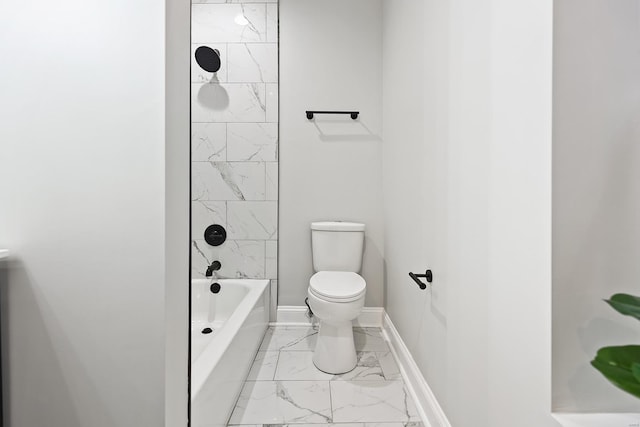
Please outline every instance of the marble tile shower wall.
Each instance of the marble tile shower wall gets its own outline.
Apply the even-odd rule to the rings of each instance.
[[[278,0],[192,0],[192,7],[192,226],[192,277],[201,278],[212,261],[219,260],[222,265],[217,277],[277,279],[278,165]],[[194,60],[194,52],[200,46],[208,46],[221,52],[221,69],[215,73],[209,73],[200,68]],[[203,239],[204,228],[215,223],[223,225],[227,230],[227,241],[219,247],[209,246]]]

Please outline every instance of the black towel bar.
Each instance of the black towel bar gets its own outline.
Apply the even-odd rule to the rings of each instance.
[[[353,120],[357,119],[360,113],[359,111],[306,111],[306,116],[309,120],[313,119],[315,114],[348,114]]]

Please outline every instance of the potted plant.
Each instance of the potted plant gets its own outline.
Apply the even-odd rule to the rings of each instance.
[[[613,384],[628,393],[636,397],[640,398],[640,345],[628,345],[624,346],[613,346],[600,348],[591,364],[595,368]],[[626,294],[615,294],[609,300],[605,300],[609,305],[621,314],[633,317],[640,320],[640,297]]]

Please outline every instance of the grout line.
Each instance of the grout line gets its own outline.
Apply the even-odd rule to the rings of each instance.
[[[225,79],[227,82],[229,81],[230,61],[229,62],[230,54],[229,43],[225,43],[225,51],[226,57],[223,59],[226,61],[225,72]]]
[[[275,378],[277,370],[280,360],[280,351],[278,351],[278,354],[276,360],[276,364],[273,375],[273,381],[275,381]]]
[[[329,399],[331,415],[331,421],[333,424],[334,420],[333,401],[332,396],[332,385],[330,380],[328,386],[329,390]]]
[[[226,122],[224,123],[225,129],[225,161],[228,161],[228,155],[229,149],[228,138],[229,140],[228,133],[229,133],[228,128],[228,123]]]

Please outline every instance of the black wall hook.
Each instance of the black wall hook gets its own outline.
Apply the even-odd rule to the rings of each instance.
[[[409,276],[415,281],[422,290],[426,289],[427,285],[420,280],[420,278],[425,278],[428,283],[431,283],[433,280],[433,275],[431,270],[426,270],[425,274],[415,274],[411,272],[409,272]]]

